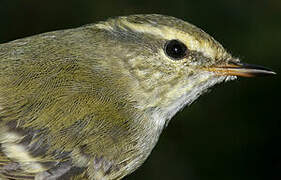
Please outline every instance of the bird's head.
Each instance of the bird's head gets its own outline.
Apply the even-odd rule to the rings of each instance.
[[[166,120],[171,118],[175,113],[186,105],[191,103],[203,93],[208,88],[218,83],[225,81],[234,79],[238,76],[253,77],[251,76],[274,74],[274,72],[262,67],[242,63],[239,59],[231,56],[216,40],[199,28],[187,22],[173,17],[152,14],[154,15],[136,15],[114,18],[96,25],[101,29],[106,30],[110,36],[114,39],[111,43],[115,50],[110,54],[120,60],[118,68],[121,71],[133,80],[133,87],[130,91],[135,96],[139,98],[139,107],[145,109],[157,109],[158,115],[163,116]]]

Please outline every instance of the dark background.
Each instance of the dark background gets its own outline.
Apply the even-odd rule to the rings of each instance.
[[[48,31],[73,27],[106,19],[112,16],[145,13],[157,13],[171,15],[188,21],[202,28],[220,42],[235,56],[239,57],[245,62],[265,65],[275,70],[279,74],[274,77],[247,79],[241,78],[237,81],[230,82],[213,88],[212,92],[199,98],[191,107],[186,108],[174,118],[162,135],[157,145],[149,158],[142,167],[125,179],[129,180],[160,179],[164,180],[169,179],[212,180],[261,180],[276,180],[281,179],[281,139],[280,96],[281,50],[280,46],[281,38],[281,0],[258,0],[254,1],[238,0],[212,0],[207,1],[199,0],[163,0],[159,1],[145,0],[102,0],[98,1],[88,0],[58,0],[54,1],[22,0],[0,0],[0,43]]]

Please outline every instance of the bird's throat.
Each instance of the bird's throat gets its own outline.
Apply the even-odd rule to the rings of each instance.
[[[189,105],[197,99],[201,95],[207,91],[208,89],[216,84],[226,81],[235,79],[234,75],[230,77],[224,76],[217,76],[212,73],[207,72],[203,72],[185,79],[182,79],[181,83],[171,85],[170,83],[169,88],[165,87],[165,91],[157,90],[159,91],[152,91],[148,93],[144,97],[142,102],[143,104],[143,108],[149,109],[149,113],[151,114],[151,118],[156,126],[157,127],[162,130],[164,126],[168,124],[171,119],[175,114],[186,106]],[[168,86],[167,84],[163,84],[163,86]]]

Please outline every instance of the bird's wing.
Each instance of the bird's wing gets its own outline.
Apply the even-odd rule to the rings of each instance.
[[[0,179],[33,179],[35,175],[49,176],[45,170],[54,175],[65,174],[72,169],[71,159],[69,153],[77,142],[72,140],[73,136],[67,136],[76,127],[70,126],[76,121],[78,117],[73,115],[73,110],[77,104],[73,101],[78,101],[79,87],[69,86],[75,75],[75,67],[71,58],[62,57],[61,53],[68,50],[55,46],[59,44],[56,40],[48,38],[63,36],[63,32],[47,35],[37,36],[37,38],[27,38],[0,45],[0,149]],[[81,169],[74,172],[81,172]],[[80,115],[85,115],[81,112]]]
[[[18,164],[14,162],[5,155],[0,148],[0,179],[3,180],[27,180],[34,179],[34,175],[36,175],[32,173],[28,173],[21,171],[23,170],[18,169]]]
[[[87,164],[83,155],[87,154],[88,161],[94,162],[94,156],[99,160],[97,165],[103,175],[119,169],[113,159],[113,154],[117,162],[127,162],[128,158],[121,156],[124,151],[131,157],[134,153],[134,141],[129,140],[135,138],[128,131],[133,122],[128,120],[132,114],[127,110],[129,105],[125,99],[126,90],[121,88],[120,84],[126,85],[127,79],[122,78],[107,69],[103,69],[95,60],[91,58],[91,65],[87,64],[89,57],[78,50],[82,48],[88,48],[89,44],[84,44],[84,40],[79,43],[70,42],[74,36],[81,40],[81,34],[70,31],[59,31],[14,41],[0,46],[0,143],[2,148],[0,174],[5,177],[16,176],[14,180],[21,177],[28,178],[41,173],[47,178],[50,172],[55,176],[65,174],[73,177],[84,172],[84,168],[76,168],[73,163],[79,164],[77,166],[86,168]],[[75,156],[75,162],[72,163],[74,150],[78,152]],[[87,63],[78,60],[83,58]]]

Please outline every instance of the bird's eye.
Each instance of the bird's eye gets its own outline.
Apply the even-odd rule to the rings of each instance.
[[[171,40],[167,42],[166,43],[164,49],[164,50],[166,54],[166,55],[175,60],[177,60],[181,59],[185,57],[187,53],[187,47],[183,43],[178,40]]]

